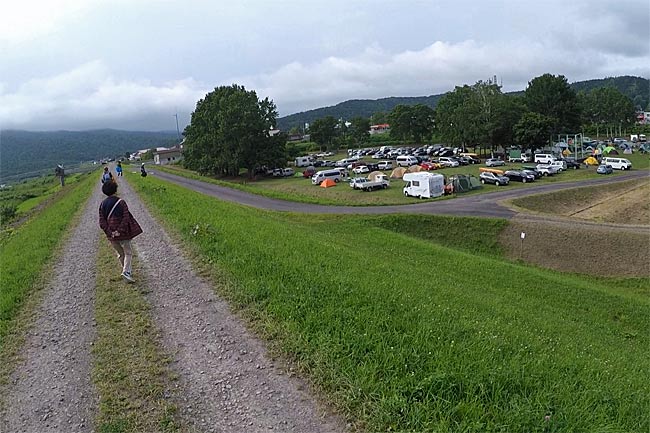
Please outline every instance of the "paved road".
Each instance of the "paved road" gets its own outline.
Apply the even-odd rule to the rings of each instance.
[[[472,195],[446,200],[425,201],[421,203],[408,205],[372,206],[330,206],[292,202],[265,197],[246,192],[196,180],[190,179],[160,171],[155,171],[150,174],[177,184],[192,190],[224,200],[268,210],[307,213],[338,214],[375,214],[408,213],[486,217],[505,218],[510,219],[518,213],[498,203],[502,201],[528,195],[550,192],[568,188],[603,184],[641,178],[650,178],[650,170],[638,170],[614,176],[607,176],[575,182],[565,182],[541,183],[523,188],[505,188],[499,191],[489,193]]]

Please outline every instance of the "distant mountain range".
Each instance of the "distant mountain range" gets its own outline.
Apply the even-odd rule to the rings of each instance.
[[[284,131],[289,131],[293,126],[302,129],[305,123],[312,123],[314,120],[328,116],[349,120],[354,117],[359,116],[368,118],[378,112],[389,112],[396,106],[401,104],[408,105],[423,104],[435,108],[442,94],[428,96],[412,97],[391,97],[372,100],[368,99],[360,100],[349,100],[332,106],[315,109],[286,116],[278,119],[278,128]],[[577,91],[589,91],[596,88],[605,87],[614,87],[632,99],[635,105],[646,109],[650,103],[650,81],[644,78],[629,76],[622,76],[571,83],[571,87]],[[524,90],[510,93],[511,94],[521,94]]]
[[[97,160],[108,157],[118,157],[137,150],[161,147],[170,147],[177,143],[177,133],[173,131],[152,132],[103,129],[104,130],[31,132],[18,130],[0,130],[0,182],[15,178],[20,174],[51,170],[58,164],[74,165],[84,161]],[[415,97],[391,97],[374,100],[349,100],[333,106],[320,108],[290,115],[278,119],[278,127],[286,132],[294,126],[302,128],[305,122],[310,123],[317,119],[330,115],[334,117],[349,120],[356,116],[370,117],[377,112],[389,112],[399,104],[411,105],[422,104],[435,107],[443,94],[438,95]],[[650,80],[638,77],[624,76],[577,82],[570,85],[577,91],[588,91],[600,87],[613,86],[631,98],[637,106],[647,108],[650,102]]]
[[[57,164],[62,164],[66,166],[75,165],[85,161],[99,160],[103,158],[124,156],[126,152],[134,152],[138,150],[160,147],[170,147],[177,143],[177,132],[144,132],[105,129],[85,131],[58,131],[36,132],[17,130],[0,130],[0,180],[5,181],[23,173],[38,172],[49,168],[53,171]]]

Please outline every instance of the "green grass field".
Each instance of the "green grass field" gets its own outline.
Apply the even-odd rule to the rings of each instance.
[[[358,429],[369,431],[454,432],[637,432],[650,430],[650,360],[648,356],[650,320],[650,286],[647,279],[612,280],[562,274],[503,261],[496,245],[496,237],[504,222],[408,216],[367,217],[283,214],[261,211],[215,200],[150,177],[133,185],[149,206],[214,270],[216,287],[278,351],[286,355]]]

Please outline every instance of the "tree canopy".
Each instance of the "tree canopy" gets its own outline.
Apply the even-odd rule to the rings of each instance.
[[[555,76],[547,73],[530,81],[525,91],[525,100],[529,110],[538,113],[552,120],[552,134],[563,133],[572,133],[580,130],[581,111],[579,106],[576,92],[571,88],[566,78],[562,75]]]
[[[421,104],[417,104],[412,106],[402,105],[398,105],[388,114],[388,121],[390,125],[390,133],[392,137],[404,140],[412,140],[416,143],[422,143],[425,139],[429,139],[432,134],[434,126],[434,111],[431,107]]]
[[[275,125],[277,113],[274,103],[267,98],[260,101],[254,91],[246,91],[244,87],[234,84],[216,88],[202,99],[198,101],[190,123],[186,128],[184,134],[186,138],[184,156],[186,166],[202,173],[237,176],[241,168],[247,169],[250,178],[256,169],[264,165],[275,166],[284,159],[285,138],[279,135],[270,137],[270,131]]]

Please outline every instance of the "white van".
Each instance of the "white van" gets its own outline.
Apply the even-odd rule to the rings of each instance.
[[[295,163],[296,167],[307,167],[311,165],[313,165],[313,158],[310,156],[304,156],[300,157],[296,157],[295,159]]]
[[[413,156],[407,155],[397,156],[396,161],[397,165],[403,167],[407,167],[418,164],[418,159]]]
[[[316,172],[312,177],[311,181],[313,185],[320,185],[320,183],[327,179],[331,179],[337,183],[342,180],[342,175],[341,170],[335,169],[331,170],[324,170]]]
[[[534,157],[534,163],[549,164],[556,160],[555,156],[551,154],[535,154]]]
[[[632,168],[632,163],[628,159],[622,158],[606,157],[602,159],[601,164],[608,165],[612,167],[613,169],[628,170]]]
[[[417,172],[413,173],[404,173],[403,180],[407,182],[403,189],[404,196],[408,196],[422,198],[431,198],[438,197],[444,194],[444,189],[445,183],[443,175],[426,172]]]

